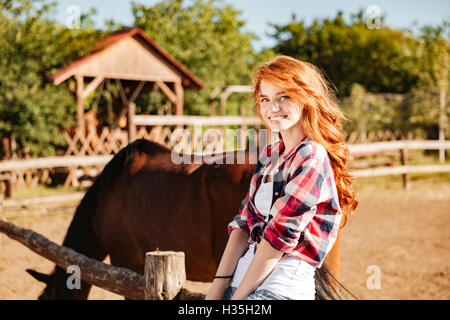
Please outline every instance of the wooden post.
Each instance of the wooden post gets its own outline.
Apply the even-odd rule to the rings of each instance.
[[[6,220],[6,219],[3,212],[4,204],[4,197],[1,193],[0,195],[0,220]]]
[[[130,143],[134,141],[136,137],[136,126],[134,122],[134,119],[136,106],[134,102],[132,102],[128,104],[128,114],[127,112],[128,118],[127,124],[128,134],[128,142]]]
[[[247,126],[245,125],[240,125],[239,145],[238,148],[242,150],[245,150],[246,148],[246,134]],[[244,105],[240,105],[239,107],[239,111],[240,117],[244,118],[245,116],[245,107]]]
[[[174,83],[176,99],[175,110],[175,114],[180,116],[183,115],[184,103],[184,92],[183,87],[181,81],[178,81]],[[180,128],[181,129],[185,128],[184,127],[183,125],[176,125],[176,129]]]
[[[77,118],[78,126],[81,130],[83,137],[85,136],[84,119],[84,77],[80,75],[76,75],[75,77],[76,81],[76,87],[77,109]]]
[[[440,91],[440,102],[439,123],[439,142],[443,144],[445,140],[446,125],[446,117],[445,113],[446,103],[446,87],[442,87]],[[441,164],[445,163],[445,151],[446,153],[445,147],[441,146],[439,149],[439,159]]]
[[[5,196],[6,198],[10,198],[12,197],[13,189],[13,185],[11,179],[11,174],[8,180],[7,178],[5,181]]]
[[[185,257],[184,252],[162,251],[156,250],[158,251],[146,252],[144,276],[145,280],[145,300],[171,300],[178,294],[186,282],[185,261]]]
[[[210,116],[215,116],[215,102],[213,101],[211,101],[209,105],[210,111]]]
[[[175,87],[176,101],[176,115],[183,115],[184,99],[184,92],[183,87],[180,81],[178,81],[174,83]]]
[[[403,181],[403,188],[410,191],[411,187],[410,177],[409,173],[404,173],[403,175],[402,173]],[[407,165],[408,161],[407,157],[408,157],[407,153],[407,149],[400,149],[400,154],[401,164],[403,165]]]
[[[366,143],[367,139],[367,115],[369,100],[368,102],[368,97],[367,94],[364,98],[363,103],[363,117],[361,123],[361,130],[360,143]]]

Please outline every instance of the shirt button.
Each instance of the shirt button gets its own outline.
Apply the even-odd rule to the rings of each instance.
[[[275,195],[278,196],[279,194],[279,192],[275,192]]]

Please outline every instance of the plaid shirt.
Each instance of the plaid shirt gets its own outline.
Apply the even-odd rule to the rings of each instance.
[[[265,146],[258,159],[247,195],[242,201],[239,212],[228,226],[229,235],[234,228],[240,228],[249,234],[248,243],[259,242],[262,237],[278,250],[284,252],[283,257],[295,256],[317,267],[321,266],[326,255],[330,250],[336,239],[342,214],[338,198],[332,167],[326,150],[323,146],[306,136],[291,150],[285,154],[277,170],[268,170],[276,164],[280,153],[284,151],[284,142],[280,140]],[[257,210],[254,201],[255,194],[262,182],[273,180],[272,206],[267,219]]]

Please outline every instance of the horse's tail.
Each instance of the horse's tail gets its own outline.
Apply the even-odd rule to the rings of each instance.
[[[324,263],[321,267],[316,269],[315,274],[315,288],[316,292],[315,297],[316,300],[333,300],[352,299],[356,299],[358,298],[354,295],[338,281],[328,269]]]
[[[107,194],[109,189],[117,178],[117,175],[123,173],[123,168],[135,152],[140,146],[144,142],[137,140],[119,151],[104,168],[93,184],[87,191],[77,207],[73,218],[62,244],[63,245],[91,258],[102,261],[106,258],[108,252],[103,246],[94,229],[92,222],[97,210],[97,202],[100,198],[99,194]],[[74,290],[69,290],[67,286],[67,278],[71,275],[57,265],[51,275],[47,275],[28,269],[27,272],[38,280],[46,283],[47,285],[39,299],[64,299],[83,300],[87,299],[91,285],[82,281],[80,289]]]

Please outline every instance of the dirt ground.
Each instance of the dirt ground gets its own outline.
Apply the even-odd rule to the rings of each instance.
[[[340,281],[355,295],[361,299],[450,299],[450,182],[441,182],[432,185],[412,184],[412,189],[408,191],[397,188],[366,188],[358,193],[359,207],[342,231],[341,244]],[[44,288],[44,284],[33,279],[25,270],[29,268],[49,274],[55,265],[10,238],[0,234],[0,299],[36,299]],[[15,211],[6,211],[7,219],[19,225],[35,230],[56,243],[61,243],[74,213],[75,202],[64,206],[31,208]],[[88,299],[124,299],[119,296],[99,288],[93,286]],[[191,290],[206,293],[210,283],[189,282],[187,287]],[[105,262],[109,263],[108,257]]]

